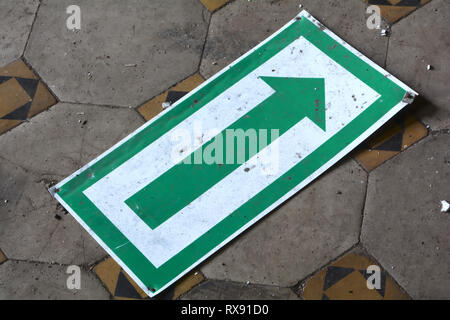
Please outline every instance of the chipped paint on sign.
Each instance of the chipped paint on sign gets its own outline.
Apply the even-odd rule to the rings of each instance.
[[[102,155],[57,185],[52,191],[55,196],[107,251],[149,296],[159,293],[246,229],[311,182],[364,140],[406,105],[405,96],[416,96],[415,92],[377,66],[324,27],[304,11],[269,38],[171,106]],[[178,130],[189,133],[194,141],[201,141],[196,150],[206,150],[226,129],[278,129],[280,134],[270,144],[261,146],[253,153],[242,155],[244,163],[206,164],[173,163],[171,155],[177,143],[171,137]],[[267,165],[260,160],[268,150],[278,150],[279,161],[277,171],[267,172]],[[195,152],[186,152],[186,158],[195,157]],[[201,129],[196,128],[197,122],[202,124]]]

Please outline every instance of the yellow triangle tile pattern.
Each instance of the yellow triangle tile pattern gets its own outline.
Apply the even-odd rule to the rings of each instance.
[[[415,10],[420,7],[431,1],[432,0],[365,0],[370,5],[378,5],[381,11],[381,15],[390,23],[395,23]]]
[[[27,120],[44,110],[55,104],[56,100],[37,76],[22,60],[18,60],[0,69],[0,134],[1,134]]]
[[[147,295],[144,292],[112,258],[108,258],[96,266],[95,265],[94,271],[104,285],[116,300],[135,300],[148,299]],[[179,280],[173,285],[157,296],[155,299],[174,300],[179,298],[179,297],[204,280],[204,276],[199,272],[194,271],[188,274]]]
[[[200,0],[203,5],[210,11],[213,12],[220,8],[228,2],[230,1],[228,0]]]
[[[355,151],[352,156],[369,172],[376,168],[383,163],[402,152],[418,141],[427,136],[428,132],[427,128],[417,120],[415,118],[409,111],[404,111],[392,119],[366,141],[359,146]]]
[[[354,253],[349,253],[334,263],[328,266],[311,277],[307,282],[302,295],[305,300],[406,300],[410,298],[408,296],[385,271],[381,269],[380,278],[380,288],[376,289],[369,289],[367,285],[367,280],[370,275],[367,271],[368,266],[378,264],[366,256]]]
[[[5,255],[1,250],[0,248],[0,264],[1,264],[7,260],[6,256]]]

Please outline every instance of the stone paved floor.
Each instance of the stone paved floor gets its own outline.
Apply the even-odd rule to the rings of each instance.
[[[368,30],[366,7],[377,2],[370,0],[233,0],[172,0],[138,1],[80,0],[82,26],[80,31],[68,31],[66,26],[68,0],[1,0],[0,9],[0,299],[99,299],[122,298],[140,299],[145,297],[125,273],[48,193],[47,188],[84,165],[161,111],[161,103],[192,89],[270,35],[298,13],[300,4],[339,36],[420,93],[421,97],[408,110],[408,118],[392,122],[375,134],[364,150],[347,157],[305,189],[241,236],[163,294],[160,299],[210,299],[450,299],[450,213],[441,212],[441,200],[450,201],[450,62],[450,3],[446,0],[412,1],[406,6],[392,0],[382,4],[382,28],[389,28],[389,36],[382,36],[380,29]],[[383,290],[367,291],[364,269],[370,261],[382,270]],[[81,266],[81,290],[69,290],[67,268],[72,265]]]

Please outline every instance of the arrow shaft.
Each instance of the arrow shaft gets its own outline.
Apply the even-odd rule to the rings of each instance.
[[[291,98],[279,91],[276,92],[220,133],[214,138],[197,149],[184,160],[164,173],[124,202],[153,230],[235,170],[286,132],[304,118],[307,114],[306,110],[293,103],[289,103]],[[202,156],[211,149],[222,154],[222,156],[215,154],[215,159],[220,158],[218,162],[211,164],[202,163],[197,165],[195,160]],[[239,139],[238,135],[231,135],[232,132],[241,134],[246,133],[245,140]],[[184,183],[184,181],[195,181],[195,183]]]

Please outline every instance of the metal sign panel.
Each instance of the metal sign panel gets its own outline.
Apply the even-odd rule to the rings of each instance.
[[[304,11],[276,33],[93,161],[50,190],[58,200],[124,269],[150,297],[157,294],[312,181],[349,152],[415,98],[416,93],[355,50]]]

